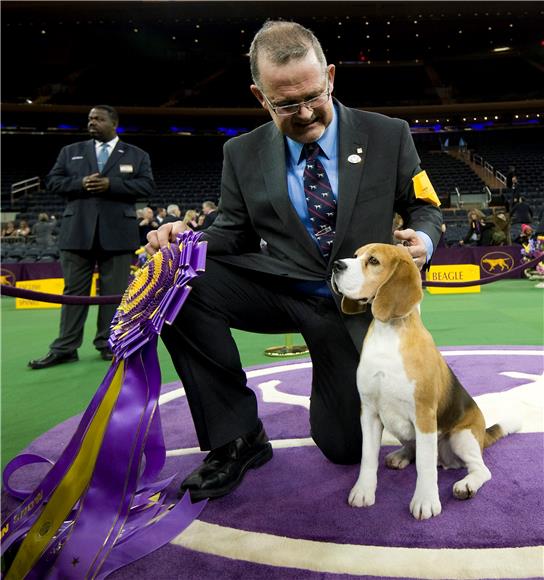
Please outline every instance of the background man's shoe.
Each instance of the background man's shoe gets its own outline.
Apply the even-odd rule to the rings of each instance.
[[[113,353],[110,349],[106,348],[107,349],[103,349],[99,350],[101,358],[106,361],[112,361],[114,357]]]
[[[251,468],[256,468],[271,460],[273,453],[272,448],[260,419],[257,426],[253,431],[219,448],[212,451],[207,455],[203,463],[182,482],[180,489],[180,496],[189,489],[192,500],[196,501],[208,498],[212,499],[224,496],[238,486],[247,470]]]
[[[70,353],[58,353],[50,352],[43,357],[38,359],[32,360],[28,363],[28,366],[33,369],[41,369],[69,362],[74,362],[79,360],[78,356],[77,351],[74,351]]]

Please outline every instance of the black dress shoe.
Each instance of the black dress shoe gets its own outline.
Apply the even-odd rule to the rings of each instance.
[[[101,358],[106,361],[112,361],[114,357],[113,353],[110,349],[106,348],[107,349],[103,349],[99,350]]]
[[[69,362],[74,362],[79,360],[77,350],[69,353],[58,353],[50,352],[42,358],[29,361],[28,366],[33,369],[41,369]]]
[[[219,448],[212,451],[207,455],[203,463],[184,480],[180,487],[180,496],[189,489],[192,500],[196,501],[208,498],[213,499],[226,495],[240,484],[244,475],[248,469],[258,467],[269,461],[273,454],[272,448],[260,419],[257,427],[252,431]]]

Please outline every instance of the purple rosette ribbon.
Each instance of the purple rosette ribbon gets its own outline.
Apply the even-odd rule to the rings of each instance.
[[[72,438],[58,459],[33,491],[17,490],[10,486],[9,479],[13,472],[25,465],[49,460],[32,454],[19,455],[7,465],[3,474],[5,489],[24,501],[2,524],[2,555],[8,555],[6,580],[56,578],[101,578],[160,547],[182,532],[201,513],[206,501],[192,504],[187,494],[176,504],[166,504],[166,489],[174,477],[158,480],[166,455],[158,405],[161,383],[160,369],[157,354],[157,339],[164,323],[172,324],[190,291],[189,281],[205,269],[206,244],[200,240],[201,234],[187,231],[177,237],[175,242],[157,252],[136,274],[124,295],[112,322],[110,343],[114,356],[111,366],[85,412]]]

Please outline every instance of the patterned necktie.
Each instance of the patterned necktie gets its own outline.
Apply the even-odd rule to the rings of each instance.
[[[97,157],[97,161],[99,172],[101,173],[109,157],[108,143],[102,143],[99,149],[99,151]]]
[[[310,217],[319,246],[324,257],[329,258],[335,233],[336,215],[336,201],[334,197],[328,176],[318,156],[321,149],[317,143],[304,144],[303,153],[306,157],[306,165],[303,177],[304,189]]]

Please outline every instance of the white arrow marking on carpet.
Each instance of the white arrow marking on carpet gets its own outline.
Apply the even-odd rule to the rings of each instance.
[[[531,382],[503,392],[481,395],[474,397],[484,415],[488,426],[503,419],[517,416],[522,422],[522,433],[537,433],[544,432],[544,403],[541,394],[544,389],[544,375],[538,375],[513,371],[505,371],[500,374],[513,378],[527,379]],[[445,356],[544,356],[543,352],[538,350],[482,349],[480,350],[458,350],[441,352]],[[304,396],[282,393],[276,388],[282,381],[272,380],[259,384],[266,402],[275,402],[300,405],[309,408],[301,399],[308,399]],[[248,371],[247,378],[254,378],[287,372],[308,369],[312,367],[311,361],[274,366]],[[272,441],[274,448],[283,448],[313,445],[311,438],[285,439],[283,445],[281,441]],[[161,396],[159,402],[163,404],[185,395],[185,390],[181,388]],[[187,455],[201,452],[199,448],[168,450],[168,456]],[[385,430],[381,441],[383,446],[399,445],[399,441]],[[269,393],[273,400],[265,399],[265,391]]]
[[[278,390],[277,387],[282,382],[277,380],[272,380],[263,383],[259,383],[258,386],[261,389],[263,397],[263,401],[269,403],[276,403],[274,402],[290,405],[296,405],[301,406],[309,410],[310,404],[310,400],[309,396],[305,396],[286,393]]]
[[[474,398],[485,417],[487,427],[504,419],[517,418],[522,421],[521,433],[540,433],[544,431],[544,399],[542,395],[544,388],[544,375],[536,376],[530,375],[534,381],[499,393],[488,393]],[[510,377],[518,373],[502,373]]]
[[[171,401],[182,397],[186,395],[184,387],[182,387],[161,395],[159,398],[159,405],[165,404]]]

